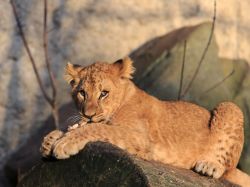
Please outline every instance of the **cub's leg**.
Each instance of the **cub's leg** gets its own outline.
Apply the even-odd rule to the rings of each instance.
[[[235,168],[239,160],[240,156],[243,146],[244,137],[243,124],[243,115],[241,111],[235,104],[229,102],[225,102],[218,105],[216,109],[213,111],[213,115],[210,126],[211,133],[210,134],[208,148],[204,153],[198,160],[195,165],[194,169],[196,171],[215,178],[219,178],[223,175],[225,171]]]
[[[60,138],[56,140],[53,144],[51,148],[51,154],[58,159],[64,159],[68,158],[72,155],[77,154],[88,142],[95,141],[102,141],[111,143],[116,145],[121,148],[126,150],[133,154],[137,154],[138,156],[143,158],[148,159],[146,152],[148,152],[146,149],[150,147],[147,142],[148,140],[144,137],[142,137],[141,133],[136,132],[133,130],[119,126],[94,123],[96,124],[85,125],[67,132]],[[43,155],[47,155],[48,151],[43,154],[43,150],[48,150],[43,148],[44,142],[41,149]],[[48,136],[51,134],[47,135]]]

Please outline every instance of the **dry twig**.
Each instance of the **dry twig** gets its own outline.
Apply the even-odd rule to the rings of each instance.
[[[199,71],[202,64],[202,62],[203,62],[209,47],[212,40],[213,35],[215,26],[216,16],[216,0],[214,0],[214,12],[212,24],[210,35],[206,46],[203,52],[200,60],[196,69],[192,78],[184,92],[182,93],[180,98],[183,98],[185,96],[192,86],[194,81],[197,76]]]
[[[48,70],[51,83],[53,91],[53,95],[52,98],[50,97],[46,91],[45,87],[43,86],[42,81],[37,68],[36,63],[30,49],[26,38],[17,12],[16,6],[13,0],[10,0],[10,2],[17,25],[21,38],[24,44],[25,49],[27,52],[33,68],[34,72],[40,88],[45,99],[49,104],[51,106],[54,119],[56,128],[58,128],[58,114],[56,106],[56,91],[55,82],[53,74],[51,70],[50,64],[48,56],[47,41],[47,32],[46,34],[47,26],[47,1],[45,0],[44,5],[44,47],[46,63],[46,66]]]
[[[246,98],[243,99],[244,103],[244,106],[246,110],[247,115],[250,117],[250,107],[249,106]],[[248,121],[249,127],[250,129],[250,124]]]
[[[43,34],[43,38],[44,50],[46,66],[48,71],[50,81],[52,88],[52,102],[53,102],[51,106],[52,108],[52,112],[55,122],[56,127],[58,128],[59,126],[58,112],[56,104],[56,96],[57,94],[55,80],[54,76],[52,72],[51,65],[49,64],[51,64],[48,53],[48,43],[47,20],[47,11],[48,7],[47,0],[44,0],[44,19]]]
[[[202,92],[200,97],[204,96],[202,95],[205,94],[213,90],[223,83],[234,74],[235,70],[233,69],[231,72],[220,81],[216,83],[208,89]]]
[[[183,54],[182,65],[181,70],[180,83],[178,95],[178,100],[182,99],[181,98],[182,89],[184,74],[185,65],[186,55],[186,48],[187,42],[185,39],[184,43]]]

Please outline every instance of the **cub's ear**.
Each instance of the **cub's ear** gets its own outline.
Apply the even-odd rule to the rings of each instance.
[[[118,69],[118,74],[123,78],[133,79],[132,78],[132,74],[134,73],[135,69],[133,66],[133,62],[129,57],[125,57],[125,58],[118,60],[112,64]]]
[[[72,86],[74,85],[79,78],[79,73],[83,68],[82,66],[73,64],[72,65],[69,61],[66,65],[65,69],[65,73],[64,77],[67,82]]]

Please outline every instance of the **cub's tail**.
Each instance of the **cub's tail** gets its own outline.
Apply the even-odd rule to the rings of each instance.
[[[243,172],[238,169],[234,169],[227,171],[223,176],[224,179],[226,179],[231,182],[241,186],[244,187],[250,187],[250,176]]]

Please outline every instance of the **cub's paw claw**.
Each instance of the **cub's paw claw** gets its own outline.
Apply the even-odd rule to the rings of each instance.
[[[68,158],[72,155],[74,155],[78,153],[79,152],[79,148],[78,148],[76,143],[66,138],[68,137],[65,137],[61,139],[56,142],[53,147],[53,156],[58,159],[64,159]]]
[[[205,161],[199,161],[195,164],[194,169],[197,173],[200,173],[204,175],[210,176],[214,178],[219,178],[223,175],[225,171],[225,167],[218,163]]]
[[[54,130],[44,137],[42,144],[40,148],[40,152],[41,152],[43,157],[47,157],[51,156],[53,146],[55,142],[61,138],[64,134],[62,131],[58,130]]]

